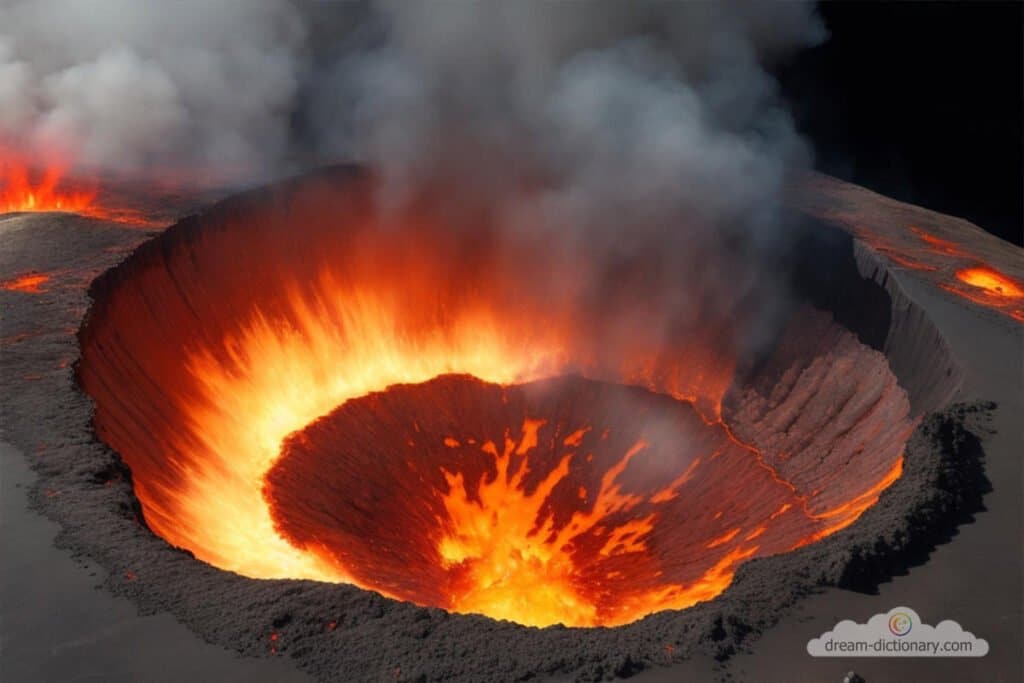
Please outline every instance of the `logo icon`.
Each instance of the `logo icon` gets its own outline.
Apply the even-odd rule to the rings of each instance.
[[[910,615],[904,612],[895,612],[890,614],[888,621],[888,627],[891,633],[896,636],[901,637],[905,636],[910,633],[913,625],[913,620]]]
[[[955,620],[942,620],[935,627],[923,622],[916,611],[906,606],[898,606],[887,612],[873,615],[863,624],[848,620],[843,620],[817,638],[812,638],[807,644],[807,653],[815,657],[982,657],[988,654],[989,646],[987,641],[962,628]]]

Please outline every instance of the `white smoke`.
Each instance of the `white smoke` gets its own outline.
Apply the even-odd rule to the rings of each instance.
[[[90,0],[0,0],[0,141],[28,155],[59,152],[81,165],[132,172],[155,168],[261,170],[280,161],[288,147],[290,113],[297,92],[305,30],[300,12],[283,0]]]

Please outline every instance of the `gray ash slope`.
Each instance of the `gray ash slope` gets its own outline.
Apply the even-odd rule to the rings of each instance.
[[[927,414],[906,446],[904,473],[852,527],[792,553],[748,562],[739,569],[731,586],[719,598],[684,611],[659,613],[622,628],[530,628],[477,616],[455,615],[398,602],[349,586],[285,580],[251,580],[210,567],[148,532],[132,490],[130,471],[91,431],[92,402],[75,385],[71,365],[78,353],[74,333],[87,307],[86,281],[114,263],[146,235],[67,216],[15,216],[0,221],[8,245],[0,262],[0,280],[31,270],[59,273],[39,295],[2,291],[4,352],[0,358],[0,408],[5,438],[30,455],[39,479],[31,497],[36,507],[63,526],[58,542],[90,557],[111,571],[106,588],[135,601],[143,612],[169,612],[208,641],[251,656],[286,656],[321,680],[426,680],[507,681],[570,675],[580,680],[605,680],[698,655],[726,659],[771,626],[790,605],[828,585],[865,590],[923,560],[934,545],[945,541],[978,509],[986,486],[978,438],[988,406],[947,405],[959,385],[958,367],[927,318],[887,275],[884,265],[848,238],[838,237],[844,278],[856,273],[857,293],[821,302],[855,330],[863,323],[862,341],[885,352],[913,403]],[[141,250],[152,255],[170,240],[186,239],[202,226],[199,220],[166,231]],[[104,284],[127,278],[138,259],[130,258],[90,290],[94,298],[102,297]],[[844,300],[882,302],[888,311],[842,310]],[[212,212],[234,212],[233,201],[251,202],[251,197],[219,204]],[[932,381],[936,367],[944,368],[938,383]]]

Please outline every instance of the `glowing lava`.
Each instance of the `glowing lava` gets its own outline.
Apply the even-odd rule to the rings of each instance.
[[[935,236],[916,226],[911,226],[908,231],[916,237],[917,244],[910,246],[861,230],[860,235],[876,250],[902,267],[928,274],[939,280],[938,285],[941,289],[986,308],[1000,312],[1019,322],[1024,322],[1024,284],[983,263],[975,254],[953,241]]]
[[[735,436],[722,406],[735,374],[736,356],[729,339],[737,315],[708,313],[700,324],[654,335],[638,322],[664,315],[639,293],[596,307],[579,306],[580,274],[534,247],[521,252],[481,228],[459,233],[422,206],[382,222],[363,192],[313,186],[254,206],[211,211],[166,233],[105,280],[81,336],[80,383],[96,402],[96,432],[125,458],[150,529],[204,561],[252,577],[346,581],[414,602],[534,624],[613,625],[714,597],[727,587],[744,560],[800,547],[851,524],[898,475],[909,407],[879,356],[849,340],[849,355],[821,362],[795,377],[789,396],[828,405],[838,447],[824,445],[788,475],[770,440],[766,454]],[[857,387],[838,371],[857,368],[879,381],[854,400],[836,397]],[[750,413],[770,426],[794,421],[749,399]]]
[[[961,281],[980,290],[985,294],[996,298],[1017,299],[1024,298],[1024,286],[999,272],[987,267],[975,267],[956,271],[956,277]]]
[[[73,190],[63,187],[64,169],[61,165],[50,165],[40,174],[33,174],[26,164],[8,156],[0,160],[0,213],[25,212],[44,212],[51,211],[89,214],[97,209],[93,207],[97,194],[96,189],[77,189]]]
[[[961,299],[1024,323],[1024,299],[1013,292],[1024,291],[1024,262],[1020,248],[1005,242],[966,222],[884,197],[845,182],[819,175],[811,175],[803,181],[798,201],[814,215],[844,227],[872,250],[898,266],[919,273],[920,278]]]
[[[50,276],[42,273],[31,272],[6,281],[0,282],[0,289],[28,293],[37,294],[43,291],[42,287],[50,280]]]
[[[348,403],[287,440],[281,458],[268,474],[266,491],[279,531],[298,545],[317,552],[360,585],[405,600],[541,626],[557,623],[579,626],[622,624],[660,609],[685,607],[725,589],[740,559],[754,555],[761,546],[780,550],[814,526],[794,508],[787,519],[770,517],[793,495],[728,438],[721,426],[705,425],[689,404],[639,390],[572,377],[504,387],[465,376],[445,376],[419,385],[404,385]],[[715,521],[715,487],[722,482],[714,459],[761,479],[763,498],[752,504],[727,507]],[[707,533],[748,515],[773,528],[771,534],[756,543],[738,542],[707,551]]]
[[[940,288],[984,307],[1002,312],[1017,321],[1024,323],[1024,284],[1017,281],[989,267],[981,265],[955,271],[956,283],[940,283]]]
[[[134,225],[149,225],[153,223],[141,212],[133,209],[108,207],[100,203],[99,184],[95,182],[71,181],[66,174],[66,164],[50,161],[40,171],[0,146],[0,214],[26,212],[57,212],[72,213],[103,220]]]

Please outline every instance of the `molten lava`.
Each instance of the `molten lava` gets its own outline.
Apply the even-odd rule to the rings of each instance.
[[[1016,282],[1010,278],[992,269],[985,267],[975,267],[957,271],[956,276],[960,281],[980,290],[986,295],[997,298],[1014,299],[1024,298],[1024,285]]]
[[[984,307],[1002,313],[1019,322],[1024,322],[1024,284],[986,264],[976,255],[966,248],[950,240],[937,237],[918,227],[910,226],[909,231],[916,239],[918,243],[910,247],[862,230],[860,234],[873,248],[904,268],[929,273],[940,279],[938,286],[950,293]]]
[[[29,272],[12,279],[0,282],[0,289],[28,293],[37,294],[43,292],[43,286],[50,281],[50,276],[42,273]]]
[[[73,213],[104,220],[135,225],[147,225],[151,222],[140,212],[132,209],[108,207],[100,203],[99,183],[93,182],[71,181],[66,175],[66,164],[50,162],[38,171],[15,155],[0,148],[0,214],[23,212],[58,212]]]
[[[1020,322],[1024,322],[1024,284],[1009,277],[990,267],[980,265],[958,270],[955,273],[956,283],[944,283],[939,285],[945,290],[988,308],[1000,311]]]
[[[348,190],[313,187],[241,209],[213,211],[172,231],[136,255],[111,279],[81,333],[80,383],[96,401],[95,429],[128,463],[147,524],[154,532],[211,564],[252,577],[345,581],[413,602],[533,624],[611,625],[627,623],[657,610],[683,608],[721,593],[742,561],[807,545],[850,524],[900,475],[902,444],[912,426],[907,401],[877,355],[844,336],[844,356],[819,360],[787,379],[793,388],[763,405],[755,394],[743,394],[742,419],[763,429],[739,439],[724,404],[735,374],[734,315],[705,314],[700,325],[655,335],[637,321],[658,320],[648,297],[625,296],[622,305],[580,306],[580,275],[535,248],[523,253],[482,229],[460,233],[424,207],[400,215],[378,216],[363,185],[349,180]],[[801,429],[787,401],[815,402],[820,395],[821,418],[838,426]],[[869,379],[861,385],[842,373],[862,368]]]
[[[268,473],[264,492],[281,536],[323,558],[353,582],[400,599],[539,626],[561,623],[574,626],[626,624],[654,611],[684,608],[724,591],[742,560],[790,550],[828,535],[854,521],[899,474],[898,470],[836,509],[812,515],[805,500],[733,438],[721,423],[706,423],[688,403],[638,389],[570,376],[505,387],[451,374],[417,385],[400,385],[349,402],[286,439],[281,456]],[[738,479],[758,495],[737,499],[729,486]]]
[[[0,213],[57,211],[87,214],[94,210],[93,204],[97,195],[96,189],[68,189],[62,185],[65,169],[59,165],[50,165],[40,173],[34,175],[27,165],[14,158],[6,157],[0,161]]]

